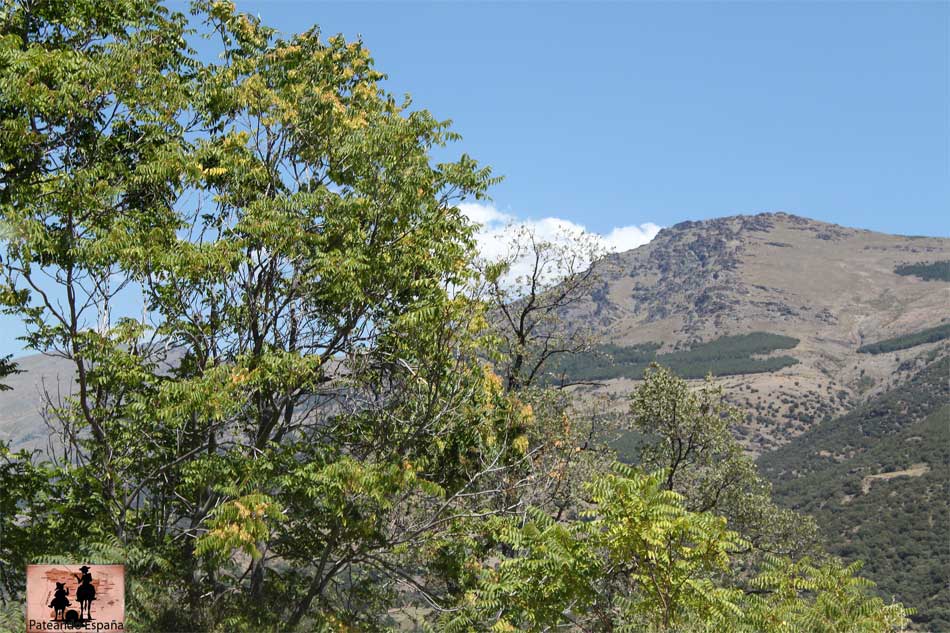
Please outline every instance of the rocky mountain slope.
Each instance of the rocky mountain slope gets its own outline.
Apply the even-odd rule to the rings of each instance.
[[[905,380],[934,350],[947,348],[947,338],[888,353],[859,353],[862,346],[895,336],[906,335],[950,322],[950,287],[943,269],[950,264],[950,239],[889,235],[824,223],[784,213],[767,213],[697,222],[684,222],[664,230],[648,245],[612,256],[603,262],[603,281],[586,301],[572,309],[571,321],[593,323],[612,345],[624,347],[651,342],[661,344],[660,352],[686,349],[724,336],[761,332],[798,338],[795,348],[775,351],[772,355],[792,355],[799,363],[773,371],[720,378],[731,400],[751,411],[746,428],[737,430],[753,452],[777,448],[822,419],[838,415]],[[619,397],[631,389],[631,378],[607,379],[607,389]],[[907,264],[931,264],[938,272],[937,276],[907,274]]]

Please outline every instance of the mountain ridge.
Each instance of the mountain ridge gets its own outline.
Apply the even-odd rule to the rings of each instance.
[[[947,346],[946,340],[888,354],[868,355],[857,352],[860,346],[946,324],[950,285],[942,280],[926,280],[895,272],[902,265],[950,261],[950,238],[897,236],[822,222],[782,212],[681,222],[660,232],[649,244],[601,259],[601,281],[586,300],[575,304],[564,318],[575,323],[588,323],[613,346],[628,347],[652,343],[662,345],[661,352],[685,349],[726,336],[763,332],[799,339],[799,344],[788,352],[800,362],[773,372],[726,377],[720,380],[733,402],[752,412],[749,424],[739,434],[753,452],[772,450],[823,418],[838,415],[900,382],[913,367],[908,358]],[[606,380],[606,390],[619,398],[633,387],[630,378]]]

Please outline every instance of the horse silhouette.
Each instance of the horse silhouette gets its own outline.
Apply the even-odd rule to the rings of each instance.
[[[76,593],[76,598],[80,605],[80,619],[91,619],[91,603],[95,598],[96,591],[92,583],[92,576],[89,572],[89,568],[84,566],[79,569],[82,574],[74,574],[79,582],[79,586]]]
[[[65,608],[71,604],[67,597],[69,593],[69,589],[65,588],[65,583],[61,583],[57,582],[54,597],[49,606],[54,609],[54,620],[63,620]]]

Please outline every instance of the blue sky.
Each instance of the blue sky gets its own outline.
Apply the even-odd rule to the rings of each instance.
[[[717,3],[390,3],[256,2],[237,0],[237,6],[289,34],[319,23],[325,34],[362,35],[394,93],[411,93],[417,105],[453,121],[464,138],[459,148],[494,167],[507,180],[493,190],[494,204],[501,212],[523,218],[559,217],[604,234],[616,227],[650,222],[665,226],[684,220],[777,209],[847,225],[893,233],[950,235],[948,160],[948,78],[950,3],[805,2]]]
[[[492,190],[493,207],[471,207],[470,216],[490,222],[482,252],[500,248],[500,224],[525,221],[542,232],[582,227],[602,236],[604,246],[620,251],[646,242],[662,225],[739,213],[782,210],[826,221],[891,233],[950,236],[950,164],[950,86],[950,3],[806,2],[541,3],[439,3],[293,2],[236,0],[237,6],[288,34],[319,24],[326,35],[362,36],[394,94],[412,93],[416,106],[453,121],[464,138],[452,151],[466,151],[506,178]],[[22,354],[22,327],[16,317],[0,316],[0,354]],[[171,3],[171,7],[187,11],[187,3]]]

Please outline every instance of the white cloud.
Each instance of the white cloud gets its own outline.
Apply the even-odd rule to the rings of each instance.
[[[478,224],[485,225],[501,223],[506,223],[513,220],[513,216],[508,215],[497,210],[494,206],[476,203],[461,203],[459,208],[468,219]]]
[[[603,239],[605,246],[609,251],[616,252],[620,252],[641,246],[651,241],[661,229],[663,228],[651,222],[646,222],[638,226],[632,225],[613,228]]]
[[[483,226],[476,236],[482,257],[493,259],[506,253],[512,236],[521,228],[531,229],[540,239],[555,242],[560,242],[578,235],[587,235],[607,252],[620,252],[632,249],[650,242],[662,228],[651,222],[614,228],[604,236],[587,230],[584,226],[569,220],[553,217],[537,219],[520,219],[511,214],[499,211],[494,206],[475,203],[464,203],[459,205],[460,210],[472,221]]]
[[[516,247],[513,243],[526,229],[541,241],[564,245],[582,237],[587,243],[607,252],[620,252],[635,248],[651,241],[662,228],[651,222],[614,228],[605,235],[588,231],[583,225],[562,218],[548,217],[537,219],[522,219],[512,214],[503,212],[490,205],[474,203],[463,203],[458,207],[471,221],[482,225],[476,236],[480,257],[490,261],[495,261],[512,253]],[[529,272],[531,264],[526,258],[512,263],[508,278],[512,286],[518,277]],[[555,281],[558,276],[553,269],[550,275],[544,275],[549,281]]]

